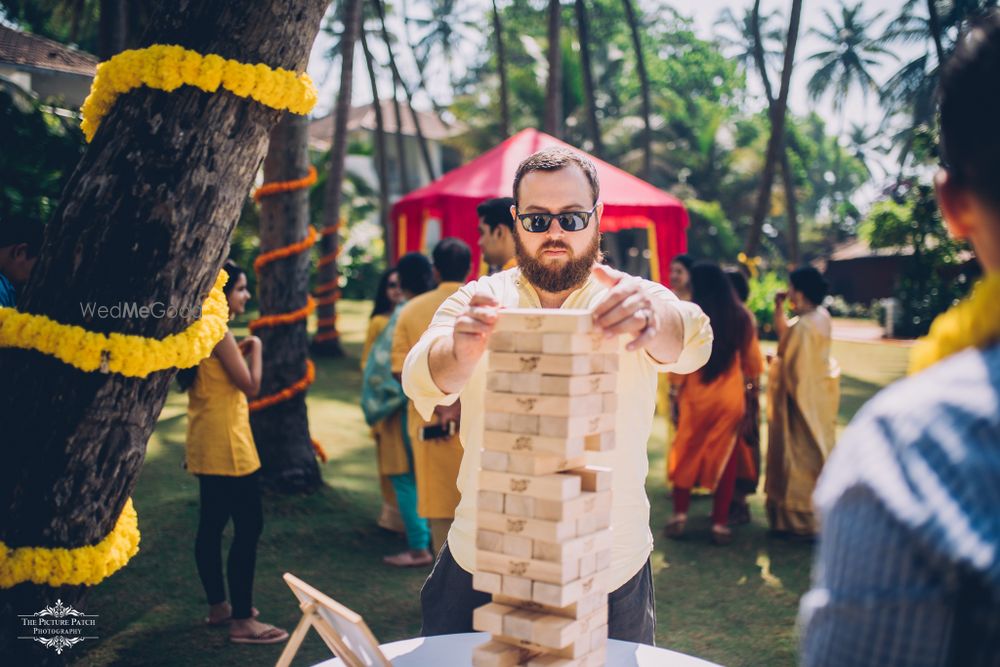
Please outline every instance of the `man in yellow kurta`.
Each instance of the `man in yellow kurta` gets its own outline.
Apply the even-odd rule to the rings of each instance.
[[[456,482],[463,455],[463,449],[459,438],[460,404],[439,407],[428,422],[421,418],[411,400],[407,415],[407,430],[413,450],[418,502],[417,509],[419,516],[429,519],[434,549],[440,549],[449,531],[460,497]],[[469,247],[460,239],[448,237],[438,243],[432,254],[434,267],[439,283],[437,288],[410,300],[399,314],[393,340],[392,355],[392,371],[401,375],[406,356],[427,329],[440,305],[463,286],[471,265],[471,253]],[[447,424],[454,421],[453,435],[431,439],[423,439],[424,427]]]

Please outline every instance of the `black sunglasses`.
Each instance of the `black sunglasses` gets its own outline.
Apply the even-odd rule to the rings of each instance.
[[[581,231],[587,227],[596,210],[596,205],[589,211],[570,211],[558,213],[517,213],[517,217],[525,231],[536,233],[545,233],[550,227],[555,219],[563,230],[569,232]]]

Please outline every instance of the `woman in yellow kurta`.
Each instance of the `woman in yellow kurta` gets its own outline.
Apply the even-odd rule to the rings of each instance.
[[[210,608],[205,622],[210,625],[229,625],[230,640],[236,643],[271,644],[284,641],[289,636],[286,631],[256,620],[257,611],[251,606],[257,544],[263,521],[259,480],[260,462],[250,427],[247,397],[254,397],[260,392],[262,373],[262,348],[260,338],[249,336],[238,343],[228,330],[224,338],[196,368],[180,371],[177,381],[189,394],[185,468],[198,477],[200,489],[199,522],[195,546],[196,565]],[[245,272],[228,260],[224,266],[229,278],[223,289],[228,301],[230,317],[243,313],[250,297]],[[227,561],[227,578],[232,605],[226,601],[221,552],[223,531],[232,517],[234,534]]]
[[[736,448],[746,408],[744,377],[760,373],[762,361],[750,314],[739,301],[729,280],[716,264],[700,263],[692,268],[693,299],[711,319],[714,336],[711,358],[700,371],[686,376],[673,376],[673,383],[680,387],[677,432],[670,453],[669,467],[673,490],[674,515],[665,528],[666,535],[676,538],[684,534],[692,489],[697,486],[714,491],[711,538],[717,544],[728,544],[732,539],[728,518],[735,485],[738,458]]]
[[[810,539],[818,530],[813,514],[812,494],[823,466],[834,445],[837,412],[839,403],[839,368],[830,356],[831,320],[829,313],[820,305],[828,292],[826,282],[815,268],[803,266],[790,274],[791,287],[787,295],[796,317],[786,323],[783,307],[786,295],[780,293],[776,298],[775,321],[780,340],[776,357],[772,360],[768,374],[768,444],[765,488],[769,521],[772,531]]]
[[[402,429],[402,410],[372,425],[371,430],[375,443],[380,485],[383,501],[377,525],[388,530],[404,534],[405,528],[401,518],[394,489],[389,479],[390,475],[409,473],[409,465],[403,440]],[[361,370],[363,371],[373,343],[384,330],[396,306],[405,299],[400,288],[398,272],[393,268],[383,273],[378,286],[361,357]]]

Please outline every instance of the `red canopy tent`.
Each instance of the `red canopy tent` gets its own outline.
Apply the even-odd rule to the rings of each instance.
[[[534,129],[525,129],[474,160],[445,174],[439,179],[402,197],[392,208],[391,218],[395,233],[394,261],[409,251],[426,251],[428,221],[434,219],[440,221],[440,237],[453,236],[466,241],[473,250],[473,267],[479,264],[477,205],[486,199],[510,195],[516,168],[525,158],[542,149],[559,146],[583,152],[551,136]],[[598,173],[601,190],[600,199],[605,205],[600,228],[606,233],[628,229],[647,229],[650,254],[650,277],[658,282],[668,276],[660,270],[676,255],[686,251],[687,211],[678,199],[612,165],[591,156]]]

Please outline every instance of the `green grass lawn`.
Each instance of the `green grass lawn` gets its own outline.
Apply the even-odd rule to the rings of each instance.
[[[419,589],[428,571],[401,571],[381,565],[381,556],[405,548],[403,540],[374,526],[380,502],[373,447],[358,405],[360,377],[357,367],[369,303],[342,301],[340,321],[349,358],[317,361],[317,380],[308,398],[312,434],[325,446],[330,458],[323,468],[326,487],[309,497],[265,497],[265,527],[258,553],[255,603],[265,620],[292,630],[300,615],[295,601],[280,576],[288,570],[362,614],[381,642],[416,636],[420,626]],[[658,535],[670,512],[664,481],[665,421],[658,415],[649,447],[650,471],[647,487],[652,507],[658,644],[726,665],[793,665],[795,660],[795,618],[798,600],[808,583],[812,547],[768,539],[759,496],[753,499],[754,523],[738,532],[735,544],[723,549],[708,545],[710,501],[696,498],[686,541],[667,541]],[[192,555],[198,500],[196,479],[183,471],[186,395],[173,391],[148,446],[146,462],[134,495],[143,538],[140,553],[123,570],[89,593],[88,612],[99,615],[98,639],[73,649],[79,665],[217,665],[274,664],[283,646],[239,646],[228,643],[226,629],[204,627],[201,622],[206,610]],[[843,369],[841,419],[843,425],[874,392],[903,373],[907,350],[890,345],[836,342],[833,349]],[[324,644],[313,634],[301,648],[296,665],[310,665],[330,656]]]

